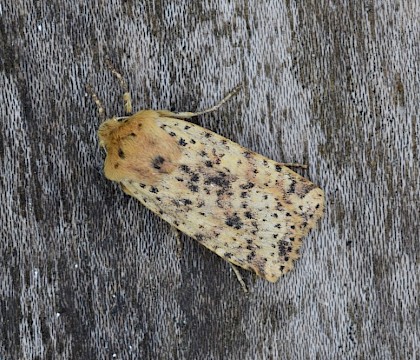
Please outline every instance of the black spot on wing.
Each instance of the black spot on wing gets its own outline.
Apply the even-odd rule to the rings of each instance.
[[[188,173],[190,172],[190,168],[186,165],[182,164],[184,165],[180,165],[180,170],[184,172]]]
[[[249,182],[246,184],[242,184],[241,183],[240,188],[246,190],[253,188],[255,186],[254,183]]]
[[[202,234],[195,234],[193,237],[199,242],[203,242],[205,239],[204,235]]]
[[[279,240],[278,248],[279,256],[281,257],[285,256],[288,252],[287,251],[288,246],[289,246],[288,242],[281,240],[280,242]]]
[[[253,215],[250,211],[246,211],[244,215],[249,219],[253,219]]]
[[[161,169],[162,164],[166,161],[165,160],[162,156],[157,156],[153,159],[152,164],[153,168],[158,169],[158,170]]]
[[[226,188],[230,186],[230,182],[229,180],[224,173],[221,172],[220,171],[218,176],[210,176],[205,179],[204,184],[207,185],[213,184],[219,186],[223,188]]]
[[[239,217],[238,217],[236,213],[234,215],[227,218],[225,224],[236,229],[241,229],[243,225],[243,223]]]
[[[289,188],[288,193],[293,193],[291,194],[295,193],[296,189],[296,181],[294,180],[292,180]]]
[[[189,184],[188,187],[190,191],[194,192],[198,192],[199,190],[198,186],[193,184]]]

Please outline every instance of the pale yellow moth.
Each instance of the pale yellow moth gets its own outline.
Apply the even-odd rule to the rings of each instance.
[[[183,120],[215,110],[233,95],[236,90],[215,106],[207,110],[195,113],[186,112],[176,113],[164,110],[143,110],[126,117],[116,117],[105,120],[99,127],[99,141],[106,151],[104,173],[108,179],[118,182],[126,193],[134,197],[164,220],[234,265],[250,270],[273,283],[293,267],[293,261],[299,257],[298,253],[303,238],[316,224],[323,214],[324,202],[324,192],[313,183],[291,170],[286,165],[297,165],[279,163],[242,147],[236,143],[202,127]],[[126,111],[131,113],[131,104],[127,86],[120,74],[112,70],[123,86]],[[104,112],[98,97],[90,90],[102,116]]]

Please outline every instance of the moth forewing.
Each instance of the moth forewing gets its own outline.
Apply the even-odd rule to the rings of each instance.
[[[213,132],[178,118],[179,114],[163,111],[143,110],[121,121],[108,120],[101,125],[99,135],[101,144],[106,147],[105,174],[109,179],[120,182],[125,192],[133,196],[163,219],[233,264],[255,272],[260,276],[270,281],[277,281],[279,277],[291,269],[298,253],[303,238],[323,214],[324,198],[322,190],[308,180],[281,164],[248,150],[233,142]]]

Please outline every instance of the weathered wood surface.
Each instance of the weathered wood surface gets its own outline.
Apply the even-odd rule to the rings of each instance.
[[[330,358],[413,359],[419,356],[419,203],[420,1],[311,2],[277,1],[165,1],[65,2],[0,0],[0,138],[1,176],[0,359],[301,359]],[[307,238],[295,270],[274,285],[242,272],[252,292],[244,294],[227,263],[188,238],[182,237],[183,251],[178,255],[175,235],[170,227],[102,176],[103,153],[98,149],[96,109],[83,88],[90,81],[112,114],[121,114],[120,88],[104,65],[106,54],[128,78],[135,108],[201,109],[213,104],[241,81],[246,89],[217,113],[193,120],[275,160],[309,163],[306,176],[326,190],[327,200],[326,214],[318,229]]]

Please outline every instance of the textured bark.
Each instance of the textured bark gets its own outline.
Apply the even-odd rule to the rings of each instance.
[[[119,1],[65,2],[0,0],[0,156],[1,166],[0,359],[211,359],[342,358],[405,359],[419,357],[419,203],[420,5],[418,0],[394,2],[390,0],[357,2],[295,1]],[[125,75],[132,91],[134,108],[164,108],[181,111],[202,109],[212,105],[237,84],[244,83],[244,91],[217,112],[193,121],[277,161],[308,163],[309,170],[301,173],[326,191],[326,213],[318,229],[306,238],[296,269],[275,284],[242,273],[252,292],[244,294],[228,264],[187,237],[181,236],[183,251],[178,251],[176,235],[172,229],[102,175],[103,154],[98,147],[97,130],[99,122],[94,104],[85,93],[85,83],[91,83],[105,103],[109,115],[122,115],[121,90],[103,62],[107,55]]]

